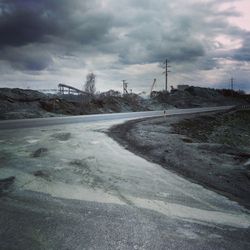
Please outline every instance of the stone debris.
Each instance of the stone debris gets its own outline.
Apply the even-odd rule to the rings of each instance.
[[[11,176],[9,177],[4,179],[0,179],[0,195],[6,191],[9,190],[9,189],[14,182],[15,180],[15,176]]]
[[[48,151],[48,149],[46,148],[40,148],[38,149],[31,154],[31,156],[35,158],[40,157],[46,155],[46,154]]]

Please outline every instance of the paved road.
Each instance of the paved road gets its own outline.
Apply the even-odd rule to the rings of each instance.
[[[234,249],[250,249],[249,231],[250,221],[249,212],[236,203],[231,201],[226,198],[189,181],[157,165],[146,161],[123,148],[104,133],[109,128],[125,119],[128,114],[114,115],[90,116],[86,119],[97,119],[96,122],[81,123],[86,117],[57,118],[40,120],[36,119],[37,123],[33,123],[34,128],[24,128],[32,125],[32,121],[21,121],[17,122],[22,129],[13,129],[16,122],[9,122],[9,129],[0,130],[0,180],[15,175],[16,179],[10,191],[0,196],[0,249],[6,250],[19,249],[123,249]],[[72,123],[52,126],[37,127],[44,121],[49,121],[48,125],[53,125],[52,121],[62,121],[68,119]],[[197,110],[179,110],[167,112],[201,112]],[[143,118],[150,113],[141,113]],[[132,113],[135,117],[139,118],[137,113]],[[160,111],[154,115],[163,115]],[[108,118],[101,122],[101,117]],[[71,118],[77,122],[73,124]]]
[[[26,128],[37,127],[54,125],[67,124],[77,123],[92,122],[112,120],[123,119],[132,119],[150,117],[162,116],[164,111],[147,111],[145,112],[135,112],[123,113],[101,114],[94,115],[72,116],[60,117],[44,118],[26,119],[16,120],[0,121],[0,129],[5,129]],[[182,114],[195,113],[213,111],[230,109],[234,106],[221,106],[219,107],[198,108],[186,109],[176,109],[166,110],[166,115]]]

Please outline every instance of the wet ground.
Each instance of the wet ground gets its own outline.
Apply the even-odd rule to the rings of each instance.
[[[250,247],[249,234],[250,219],[249,211],[225,197],[208,190],[177,175],[126,150],[105,134],[111,126],[123,121],[109,121],[84,124],[63,125],[29,129],[5,130],[0,132],[0,180],[13,176],[15,178],[8,188],[3,191],[0,197],[0,235],[1,249],[246,249]]]
[[[126,123],[113,127],[110,131],[109,135],[117,140],[128,149],[149,160],[159,164],[163,167],[217,192],[239,203],[250,209],[250,180],[249,176],[250,164],[250,142],[249,138],[250,134],[250,111],[231,111],[226,112],[203,114],[184,115],[135,121],[130,121]]]

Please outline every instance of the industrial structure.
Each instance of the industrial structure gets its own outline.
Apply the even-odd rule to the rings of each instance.
[[[72,86],[64,84],[58,84],[58,94],[64,96],[63,98],[69,100],[67,101],[78,102],[80,101],[83,105],[83,103],[87,103],[92,99],[95,97],[91,94],[85,91],[80,90]]]
[[[128,82],[127,84],[126,80],[122,80],[123,86],[123,95],[128,94],[128,89],[127,91],[128,86]]]
[[[154,78],[154,80],[150,90],[150,94],[149,92],[150,96],[152,96],[152,93],[156,83],[156,78]]]
[[[86,95],[90,95],[89,93],[82,91],[76,88],[69,85],[63,84],[59,83],[61,84],[58,84],[58,88],[59,94],[63,94],[61,95],[68,94],[73,94],[82,95],[80,94]]]

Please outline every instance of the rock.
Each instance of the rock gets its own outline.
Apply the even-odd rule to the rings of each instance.
[[[193,140],[189,138],[182,138],[182,141],[186,143],[193,143]]]
[[[0,179],[0,196],[1,194],[1,193],[9,189],[12,184],[13,184],[15,180],[15,176],[12,176],[4,179]]]
[[[34,172],[33,171],[33,175],[37,177],[45,178],[49,178],[49,173],[45,171],[41,170],[39,170]]]
[[[33,152],[31,156],[36,158],[39,157],[43,156],[44,155],[48,152],[48,149],[46,148],[41,148],[37,149],[37,150]]]

